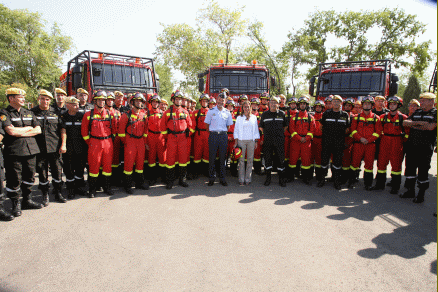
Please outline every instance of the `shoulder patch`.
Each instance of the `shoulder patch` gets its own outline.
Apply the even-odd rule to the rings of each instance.
[[[7,118],[6,115],[0,115],[0,120],[2,121],[6,121]]]

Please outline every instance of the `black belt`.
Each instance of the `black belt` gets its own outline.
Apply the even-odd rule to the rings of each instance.
[[[399,135],[393,134],[385,134],[384,132],[384,136],[395,137],[402,137],[405,135],[401,134],[397,134]]]
[[[173,134],[181,134],[185,133],[185,131],[181,131],[175,132],[177,131],[168,130],[168,133]]]
[[[220,135],[227,134],[227,131],[210,131],[210,134]]]
[[[142,136],[137,136],[133,134],[128,133],[128,134],[131,138],[140,139],[144,137]]]
[[[313,136],[313,138],[322,138],[322,136],[315,136],[317,135]]]
[[[161,134],[161,132],[159,131],[155,131],[149,130],[149,132],[156,134]]]
[[[227,132],[227,134],[233,134],[233,132]]]
[[[196,131],[208,131],[205,129],[196,129]]]
[[[301,137],[306,137],[308,135],[303,135],[297,134]]]
[[[98,137],[90,135],[90,137],[96,139],[100,140],[104,140],[114,137],[112,135],[104,137]]]

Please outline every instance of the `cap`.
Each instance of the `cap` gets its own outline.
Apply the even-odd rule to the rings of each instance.
[[[17,88],[10,88],[8,89],[7,89],[5,93],[7,94],[5,95],[26,95],[26,93],[23,89]]]
[[[361,101],[359,100],[358,100],[354,102],[354,105],[362,105]]]
[[[375,101],[380,100],[384,100],[385,101],[386,100],[385,97],[384,97],[380,95],[379,95],[375,97]]]
[[[420,94],[419,99],[436,99],[436,95],[430,92],[427,92]]]
[[[342,102],[343,102],[343,101],[342,97],[338,95],[334,95],[332,99],[333,100],[338,100]]]
[[[42,89],[39,91],[39,95],[41,95],[49,97],[52,99],[53,99],[53,95],[48,91],[44,89]]]
[[[123,93],[119,91],[115,91],[114,94],[116,96],[124,96],[124,94]]]
[[[279,97],[281,100],[282,98],[286,99],[285,95],[284,94],[280,94]]]
[[[420,104],[418,100],[417,99],[413,99],[409,102],[409,106],[411,104],[417,104],[415,105],[420,106]]]
[[[168,105],[168,101],[165,99],[161,99],[161,103],[163,103],[167,105]]]
[[[65,100],[65,103],[73,104],[77,103],[77,104],[79,103],[79,99],[78,99],[73,96],[69,96],[71,97],[67,97]]]
[[[55,93],[58,94],[62,94],[67,95],[67,94],[63,89],[59,88],[55,88]]]
[[[77,93],[83,93],[89,95],[88,91],[86,91],[86,90],[82,88],[78,88],[77,91]]]

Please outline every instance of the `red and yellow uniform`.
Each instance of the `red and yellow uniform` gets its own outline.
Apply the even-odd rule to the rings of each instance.
[[[191,116],[192,123],[195,129],[194,136],[194,145],[197,145],[194,148],[194,162],[196,166],[195,172],[199,173],[200,171],[198,167],[202,161],[203,162],[209,164],[209,150],[208,143],[209,131],[206,130],[206,126],[204,122],[206,116],[209,109],[206,107],[194,111]]]
[[[301,157],[301,166],[303,179],[307,184],[311,178],[312,151],[311,146],[311,142],[313,138],[313,134],[315,131],[315,121],[313,117],[306,111],[299,110],[291,119],[289,123],[289,129],[292,133],[291,132],[289,168],[296,168],[297,163],[299,158]],[[304,137],[306,141],[304,143],[300,140]]]
[[[287,162],[290,158],[290,141],[291,141],[290,137],[292,133],[290,131],[289,126],[285,132],[285,159]],[[297,109],[288,109],[286,113],[285,112],[287,120],[289,121],[296,115],[297,111]]]
[[[158,158],[158,163],[160,167],[165,167],[165,143],[163,135],[161,131],[160,125],[161,119],[163,115],[160,109],[151,109],[149,113],[148,120],[148,137],[147,142],[149,149],[148,165],[151,169],[157,165],[157,160]]]
[[[364,112],[356,116],[352,119],[351,132],[350,136],[354,139],[353,145],[351,166],[350,169],[354,172],[360,169],[360,165],[363,158],[364,161],[364,183],[366,188],[370,188],[373,180],[373,168],[375,152],[375,141],[379,138],[382,131],[380,117],[370,111],[368,113]],[[350,186],[354,180],[355,176],[350,172]],[[365,144],[361,142],[361,138],[365,138],[368,142]]]
[[[321,164],[322,142],[322,129],[320,121],[322,117],[323,113],[324,112],[316,112],[313,117],[314,117],[315,121],[315,130],[313,134],[312,147],[311,145],[312,151],[312,162],[316,168],[321,168]]]

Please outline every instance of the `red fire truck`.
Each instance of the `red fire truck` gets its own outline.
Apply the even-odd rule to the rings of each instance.
[[[230,92],[230,96],[237,101],[238,97],[243,94],[247,95],[249,99],[255,97],[259,97],[262,93],[270,91],[270,85],[275,86],[275,78],[270,78],[269,71],[265,65],[257,64],[257,60],[253,60],[251,65],[247,64],[224,64],[223,60],[219,60],[219,64],[213,64],[204,72],[198,74],[199,82],[199,91],[208,94],[212,97],[217,97],[222,88],[227,88]],[[204,75],[207,78],[204,80]]]
[[[317,78],[316,93],[316,100],[323,100],[330,95],[339,95],[344,98],[351,97],[357,100],[362,100],[363,97],[369,95],[375,96],[380,95],[386,97],[397,94],[398,90],[398,76],[394,73],[392,73],[391,60],[371,60],[369,61],[355,61],[345,62],[323,63],[319,64],[319,74],[310,78],[309,94],[314,96],[316,78]]]
[[[60,78],[61,84],[61,88],[65,89],[68,95],[75,95],[77,88],[84,88],[90,93],[89,98],[90,102],[93,97],[93,92],[98,90],[115,91],[117,90],[122,92],[126,95],[130,93],[139,92],[143,93],[145,96],[150,97],[159,90],[159,80],[155,71],[153,59],[149,58],[140,57],[85,50],[76,56],[68,62],[67,70]]]

